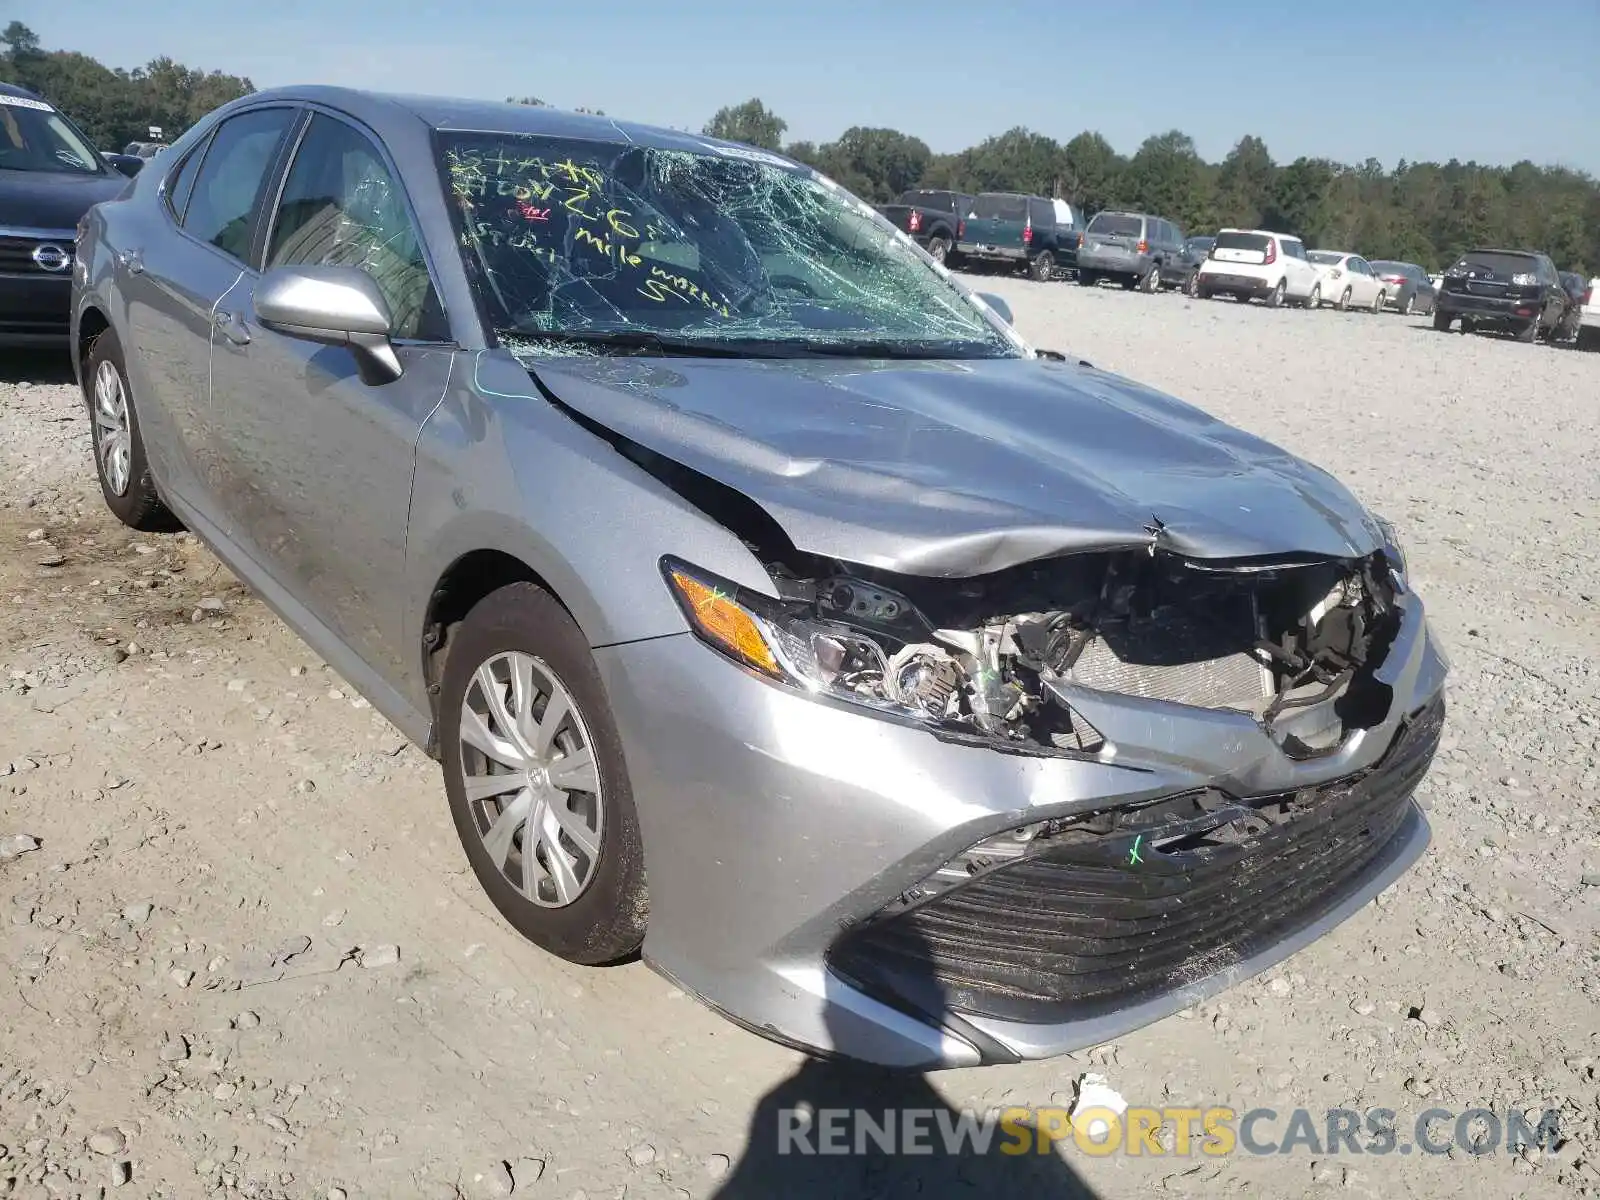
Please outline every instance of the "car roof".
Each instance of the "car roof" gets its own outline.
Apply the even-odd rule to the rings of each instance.
[[[1231,227],[1225,227],[1217,232],[1222,233],[1239,233],[1250,234],[1272,238],[1286,238],[1290,240],[1303,241],[1298,235],[1287,234],[1276,231]]]
[[[792,158],[709,136],[540,106],[430,95],[382,92],[320,85],[284,86],[252,93],[233,104],[242,105],[268,101],[322,103],[376,126],[406,114],[435,130],[541,135],[637,144],[658,149],[737,149],[746,154],[760,153],[790,164]]]
[[[0,82],[0,94],[39,100],[44,99],[38,93],[16,85]]]

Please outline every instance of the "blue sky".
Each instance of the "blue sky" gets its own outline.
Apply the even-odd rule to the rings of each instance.
[[[718,107],[757,95],[789,122],[790,139],[829,140],[851,124],[887,125],[921,137],[937,151],[955,150],[1020,123],[1063,140],[1094,128],[1127,154],[1147,135],[1176,127],[1192,134],[1205,158],[1218,160],[1244,132],[1258,133],[1281,163],[1304,153],[1355,162],[1365,158],[1559,162],[1600,175],[1600,0],[1547,0],[1516,4],[1483,0],[1350,0],[1309,4],[1301,0],[1135,0],[1131,3],[1075,4],[1060,0],[812,0],[804,5],[755,0],[459,0],[454,5],[411,0],[287,0],[219,5],[213,0],[24,0],[7,11],[33,28],[47,47],[79,49],[111,65],[136,66],[162,53],[194,66],[247,75],[260,87],[307,82],[495,98],[532,93],[563,107],[586,105],[634,120],[698,129]]]

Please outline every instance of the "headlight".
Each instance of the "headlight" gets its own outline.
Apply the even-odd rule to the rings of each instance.
[[[943,717],[956,689],[955,665],[949,655],[935,647],[908,647],[892,659],[881,645],[857,629],[789,612],[783,602],[738,587],[680,561],[664,559],[661,566],[668,585],[699,640],[734,662],[809,694],[828,696],[879,711],[925,721]],[[897,698],[899,703],[864,690],[868,679]]]
[[[1511,278],[1511,284],[1515,286],[1534,286],[1539,282],[1538,277],[1532,273],[1516,273]]]
[[[1408,569],[1405,555],[1393,523],[1384,517],[1374,514],[1374,518],[1383,536],[1385,557],[1389,560],[1393,580],[1398,590],[1404,593],[1408,588]]]

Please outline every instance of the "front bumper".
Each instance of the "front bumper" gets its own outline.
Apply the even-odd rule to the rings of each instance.
[[[72,277],[69,272],[63,275],[21,274],[0,274],[0,346],[18,348],[55,348],[69,344],[71,292]]]
[[[927,955],[927,972],[940,987],[939,1002],[887,979],[853,980],[837,969],[857,932],[965,850],[1018,826],[1210,788],[1243,798],[1295,791],[1364,773],[1383,757],[1406,719],[1440,695],[1447,667],[1429,632],[1420,599],[1408,593],[1399,631],[1376,675],[1394,695],[1386,720],[1320,760],[1292,761],[1245,715],[1075,689],[1070,699],[1116,750],[1096,757],[1036,757],[941,740],[921,727],[896,724],[798,696],[745,673],[685,635],[604,648],[595,652],[621,732],[644,839],[651,910],[644,955],[654,967],[737,1022],[775,1041],[897,1067],[927,1069],[1051,1056],[1134,1029],[1265,969],[1342,921],[1403,872],[1427,846],[1428,827],[1403,788],[1359,865],[1323,894],[1299,898],[1294,918],[1249,941],[1187,961],[1179,981],[1165,980],[1091,1010],[1070,999],[1005,1013],[937,979],[937,953]]]

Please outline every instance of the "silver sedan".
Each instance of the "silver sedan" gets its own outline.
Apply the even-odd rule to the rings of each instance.
[[[1441,736],[1445,667],[1391,529],[1325,472],[1178,400],[1022,339],[1001,302],[973,294],[860,200],[787,157],[703,137],[530,107],[303,89],[255,93],[204,118],[83,224],[71,329],[106,504],[131,527],[189,527],[390,720],[437,759],[467,860],[504,918],[542,948],[582,964],[644,960],[752,1031],[806,1049],[919,1068],[1044,1057],[1116,1036],[1265,968],[1358,910],[1423,852],[1429,829],[1411,797]]]

